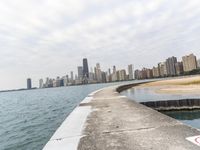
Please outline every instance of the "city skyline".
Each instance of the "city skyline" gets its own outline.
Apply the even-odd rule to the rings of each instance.
[[[0,90],[22,88],[26,87],[26,78],[31,77],[33,86],[38,86],[38,79],[42,77],[52,77],[61,76],[75,69],[79,65],[82,58],[88,58],[90,64],[94,65],[99,61],[103,71],[115,64],[119,68],[127,68],[127,64],[134,64],[134,68],[141,68],[144,66],[148,68],[165,59],[172,56],[180,57],[194,52],[195,56],[200,56],[200,33],[199,29],[200,25],[199,17],[200,13],[200,2],[197,0],[179,0],[175,1],[159,0],[140,1],[134,0],[112,0],[103,2],[99,0],[88,0],[84,1],[78,0],[60,0],[56,1],[50,0],[41,0],[39,3],[33,0],[17,0],[13,1],[9,0],[2,0],[0,3],[0,12],[3,14],[0,18],[1,25],[0,30],[1,53],[0,60]]]
[[[61,76],[57,76],[56,78],[52,78],[48,77],[39,79],[39,88],[46,88],[57,87],[75,85],[89,84],[100,83],[104,83],[120,81],[133,80],[134,78],[134,71],[133,64],[129,64],[127,67],[127,69],[121,68],[116,68],[116,65],[112,66],[112,72],[110,67],[105,71],[106,70],[102,70],[100,63],[96,63],[96,65],[95,66],[91,66],[88,62],[88,60],[87,58],[83,58],[82,61],[82,67],[81,65],[77,66],[77,70],[76,72],[72,71],[70,71],[70,74],[66,74]],[[27,86],[28,87],[29,87],[28,83]],[[29,89],[31,88],[26,88]],[[89,69],[90,67],[90,71]]]
[[[157,65],[150,67],[152,68],[146,68],[144,65],[143,67],[139,69],[137,68],[134,70],[133,64],[129,64],[128,63],[127,68],[118,68],[114,65],[106,70],[106,71],[101,69],[101,67],[100,62],[96,63],[96,66],[91,67],[88,62],[87,58],[83,58],[83,62],[82,66],[77,66],[77,74],[72,71],[71,70],[70,75],[67,74],[61,77],[57,76],[57,78],[52,78],[46,77],[46,81],[42,79],[40,79],[39,82],[39,88],[59,87],[62,86],[76,85],[96,83],[106,83],[118,81],[126,81],[136,79],[148,79],[162,77],[172,77],[174,76],[185,75],[183,74],[200,68],[200,59],[199,59],[192,53],[187,55],[183,56],[179,59],[177,57],[173,56],[169,57],[162,61],[157,63]],[[89,71],[89,65],[91,69]],[[42,87],[41,84],[41,80],[42,80]]]
[[[191,54],[185,55],[180,58],[182,59],[177,59],[177,57],[173,56],[169,57],[162,61],[157,63],[158,64],[150,68],[144,67],[141,69],[136,69],[135,72],[135,79],[147,79],[156,78],[161,77],[159,78],[170,77],[188,75],[192,75],[199,74],[200,70],[200,59],[196,57],[197,56],[192,53]]]

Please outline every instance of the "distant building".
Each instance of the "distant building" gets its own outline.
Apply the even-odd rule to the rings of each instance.
[[[60,77],[57,77],[55,81],[54,79],[53,86],[54,87],[60,87],[61,85],[61,81]]]
[[[43,88],[43,79],[40,79],[39,82],[39,88]]]
[[[117,81],[118,77],[117,79],[117,75],[116,66],[113,66],[112,81]]]
[[[48,84],[47,88],[48,86],[48,88],[53,87],[53,79],[49,79]]]
[[[106,73],[105,72],[101,72],[102,82],[102,83],[106,83],[107,82],[106,77]]]
[[[97,81],[98,82],[102,82],[102,74],[101,70],[100,65],[98,62],[96,65],[95,77]]]
[[[165,75],[165,66],[164,62],[160,62],[159,64],[158,62],[159,75],[162,77],[166,76]]]
[[[119,81],[123,81],[126,80],[126,72],[123,68],[123,70],[120,70],[119,73]]]
[[[152,69],[147,69],[147,77],[148,79],[153,78],[153,74]]]
[[[152,71],[153,73],[153,77],[159,77],[160,76],[159,72],[159,68],[157,67],[153,67]]]
[[[78,78],[81,82],[82,81],[83,75],[83,67],[82,66],[78,66],[77,70],[78,68]]]
[[[181,75],[183,72],[183,63],[182,62],[178,62],[175,64],[176,70],[177,75]]]
[[[74,79],[73,71],[71,71],[70,74],[70,79],[72,83]]]
[[[108,71],[108,75],[111,75],[111,69],[109,67]]]
[[[64,79],[62,77],[60,80],[60,86],[65,86],[64,83]]]
[[[197,63],[196,56],[193,54],[189,54],[191,55],[187,55],[182,57],[183,65],[183,69],[185,72],[190,71],[196,69],[197,69]]]
[[[197,62],[197,67],[200,68],[200,59],[198,59]]]
[[[172,76],[176,75],[176,70],[175,65],[177,62],[177,58],[173,56],[171,58],[170,56],[167,60],[166,58],[166,64],[167,74],[168,76]]]
[[[96,82],[95,79],[95,74],[93,72],[89,72],[89,77],[90,83],[92,83]]]
[[[112,81],[112,77],[111,70],[109,67],[106,78],[107,80],[107,82],[111,82]]]
[[[32,87],[32,82],[30,78],[28,78],[27,81],[27,89],[31,89]]]
[[[69,79],[69,75],[66,75],[64,78],[64,86],[68,86],[70,83]]]
[[[89,74],[88,63],[87,58],[84,58],[83,61],[83,77],[89,78]]]
[[[133,78],[133,65],[131,64],[129,65],[128,66],[128,74],[129,80],[132,80]]]
[[[136,79],[140,79],[141,75],[140,77],[140,70],[136,69],[138,70],[135,70],[134,74],[135,78]]]
[[[69,77],[67,74],[64,78],[63,76],[64,82],[64,86],[68,86],[70,84]]]
[[[143,68],[140,72],[140,78],[143,79],[147,79],[147,68]]]

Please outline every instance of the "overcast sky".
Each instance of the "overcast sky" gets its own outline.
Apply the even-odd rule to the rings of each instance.
[[[77,66],[82,64],[82,58],[87,56],[90,68],[99,62],[102,68],[106,70],[113,65],[117,65],[117,69],[126,68],[128,64],[134,64],[134,68],[151,67],[161,61],[163,61],[168,57],[174,55],[180,60],[182,55],[193,53],[200,57],[200,0],[103,0],[0,0],[0,84],[0,89],[9,89],[26,87],[26,78],[31,77],[33,81],[33,86],[38,86],[38,82],[39,78],[62,76],[67,74],[71,71],[77,72]]]

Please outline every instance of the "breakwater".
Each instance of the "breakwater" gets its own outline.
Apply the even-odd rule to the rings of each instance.
[[[135,83],[124,85],[122,85],[116,88],[116,90],[118,93],[122,93],[121,92],[136,86],[147,83],[151,82],[155,82],[153,81],[142,81],[144,82]]]
[[[200,109],[200,99],[183,99],[179,100],[173,100],[159,101],[155,101],[141,102],[141,104],[159,111],[163,111],[178,110],[187,110]]]
[[[180,122],[157,111],[138,103],[139,102],[132,101],[116,92],[139,84],[134,84],[117,87],[117,85],[99,90],[88,95],[67,118],[49,141],[43,149],[47,150],[68,149],[73,150],[80,150],[97,149],[95,150],[109,149],[144,150],[154,149],[157,150],[174,149],[179,150],[197,150],[199,147],[186,139],[199,135],[200,133],[197,129],[185,125]]]
[[[156,110],[161,111],[181,110],[189,110],[200,109],[200,98],[197,97],[193,98],[192,99],[191,95],[187,97],[187,96],[182,97],[179,99],[178,100],[178,96],[163,95],[155,94],[154,96],[153,92],[153,88],[152,90],[150,86],[148,91],[146,87],[145,90],[141,89],[139,89],[138,91],[136,90],[135,89],[134,94],[137,94],[139,98],[144,94],[147,99],[148,100],[143,101],[137,99],[137,96],[135,100],[134,98],[132,99],[139,102],[139,103]],[[115,90],[120,93],[133,87],[135,87],[145,83],[148,83],[148,80],[147,82],[143,82],[139,83],[126,85],[120,86]],[[144,92],[148,92],[151,91],[151,94]],[[145,95],[147,94],[148,96]],[[161,98],[160,100],[158,99]],[[144,98],[142,99],[144,100]],[[163,98],[165,99],[162,99]],[[168,98],[170,99],[167,99]],[[173,98],[175,99],[172,99]]]

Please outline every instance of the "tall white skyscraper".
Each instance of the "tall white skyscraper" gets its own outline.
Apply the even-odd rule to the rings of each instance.
[[[133,65],[131,64],[127,66],[129,67],[128,68],[129,80],[132,80],[133,78]]]
[[[43,79],[40,79],[39,82],[39,88],[43,88]]]
[[[100,65],[98,62],[96,65],[96,76],[97,82],[102,82],[102,74],[101,70]]]
[[[116,66],[113,66],[112,81],[117,81],[117,75]]]

